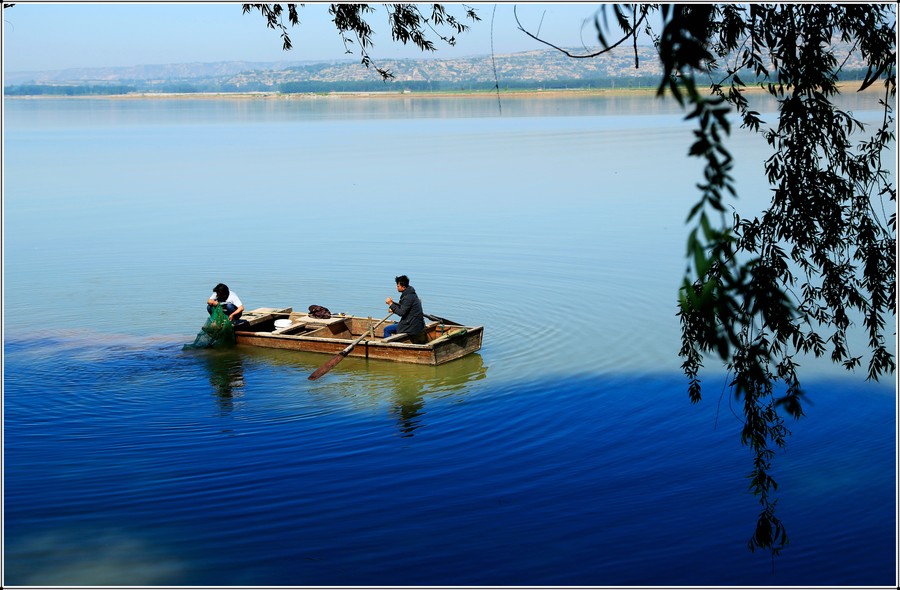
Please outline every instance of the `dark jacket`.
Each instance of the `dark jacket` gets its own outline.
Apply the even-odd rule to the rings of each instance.
[[[399,301],[392,303],[390,307],[393,312],[401,317],[397,325],[397,332],[413,335],[421,333],[425,328],[424,317],[421,302],[412,286],[408,286],[402,292]]]

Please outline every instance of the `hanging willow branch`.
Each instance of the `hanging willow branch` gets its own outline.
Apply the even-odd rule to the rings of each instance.
[[[678,315],[682,326],[681,356],[691,402],[701,401],[701,370],[707,357],[719,359],[732,377],[728,384],[735,398],[743,402],[741,441],[754,453],[748,487],[762,507],[747,547],[768,550],[775,556],[788,544],[787,528],[776,514],[774,459],[790,435],[783,418],[802,418],[805,395],[798,376],[798,356],[830,354],[832,361],[851,371],[862,364],[863,355],[850,351],[848,335],[857,320],[868,335],[868,380],[896,371],[895,355],[887,349],[889,320],[896,317],[896,188],[891,171],[883,164],[883,154],[895,146],[896,45],[894,13],[888,5],[770,4],[686,4],[643,7],[633,27],[626,14],[636,14],[634,5],[611,5],[622,36],[613,43],[605,43],[607,4],[594,19],[603,49],[578,56],[518,27],[528,36],[577,60],[600,56],[625,42],[645,20],[650,9],[660,11],[664,27],[656,43],[663,71],[657,95],[669,94],[685,108],[696,126],[688,154],[704,163],[699,199],[688,214],[687,268],[679,297]],[[741,217],[729,203],[737,195],[732,156],[727,147],[733,111],[744,128],[763,134],[773,153],[762,165],[771,187],[771,204],[759,217]],[[884,84],[883,119],[872,131],[835,105],[838,75],[843,64],[835,57],[835,39],[851,44],[868,67],[859,91],[878,83]],[[769,129],[744,95],[747,81],[762,88],[778,102],[778,121]],[[698,77],[718,81],[701,85]],[[719,62],[732,64],[723,72]]]
[[[429,33],[445,44],[452,46],[456,44],[456,35],[466,32],[470,28],[461,19],[449,13],[442,4],[431,4],[431,14],[424,14],[418,4],[397,3],[384,5],[393,40],[405,44],[412,43],[423,52],[436,51],[437,47],[430,37]],[[328,11],[344,45],[346,54],[359,52],[361,64],[374,69],[386,81],[395,77],[390,70],[377,66],[369,52],[375,46],[372,37],[374,32],[368,20],[377,10],[366,4],[350,4],[336,3],[329,5]],[[300,24],[297,7],[302,5],[290,4],[243,4],[242,9],[245,14],[256,10],[265,18],[267,27],[278,30],[282,38],[283,50],[291,50],[292,44],[288,27],[283,20],[284,11],[286,6],[289,26]],[[466,19],[476,22],[481,20],[473,7],[461,4]]]

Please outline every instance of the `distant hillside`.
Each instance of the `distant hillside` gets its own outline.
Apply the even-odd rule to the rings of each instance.
[[[107,67],[68,69],[47,71],[4,72],[4,86],[27,84],[74,84],[103,82],[118,84],[126,81],[131,82],[162,80],[191,80],[234,76],[243,72],[262,70],[276,70],[305,64],[307,62],[262,62],[228,61],[228,62],[140,65],[128,67]]]
[[[378,61],[379,67],[391,70],[395,79],[384,83],[374,69],[368,69],[356,61],[346,60],[323,62],[230,62],[146,65],[130,67],[73,69],[43,72],[4,72],[4,90],[7,95],[40,94],[103,94],[171,92],[191,93],[204,92],[313,92],[391,90],[443,91],[489,89],[499,84],[501,88],[610,88],[626,86],[652,86],[658,84],[661,68],[654,47],[638,47],[637,57],[640,67],[636,69],[634,49],[624,47],[591,59],[573,59],[551,49],[504,55],[449,59],[428,58]],[[863,67],[860,60],[851,58],[845,65],[845,74],[852,74]]]

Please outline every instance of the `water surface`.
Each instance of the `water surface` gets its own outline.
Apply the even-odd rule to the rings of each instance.
[[[684,267],[685,215],[695,200],[700,166],[684,158],[692,131],[677,108],[650,98],[516,100],[485,99],[240,101],[219,100],[9,100],[5,101],[4,304],[5,582],[9,584],[286,585],[891,585],[896,581],[895,386],[844,374],[823,361],[804,360],[802,374],[812,403],[776,462],[780,511],[793,541],[777,561],[745,548],[759,508],[745,488],[751,453],[739,444],[739,405],[724,389],[724,378],[710,362],[703,403],[691,406],[680,371],[676,292]],[[201,326],[212,285],[226,281],[249,307],[323,305],[334,311],[379,317],[398,273],[409,275],[428,312],[486,328],[481,352],[442,367],[419,367],[348,358],[318,383],[306,380],[323,356],[248,349],[182,352]],[[760,209],[769,193],[760,171],[766,142],[737,130],[732,138],[742,212]],[[874,104],[853,95],[858,116],[874,111]]]

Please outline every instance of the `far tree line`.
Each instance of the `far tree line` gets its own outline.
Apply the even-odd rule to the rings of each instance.
[[[187,94],[212,93],[271,92],[291,94],[342,92],[400,92],[406,90],[413,92],[441,92],[496,91],[499,84],[495,81],[474,80],[466,81],[418,80],[408,81],[384,80],[378,79],[369,80],[329,81],[306,80],[268,84],[261,82],[237,83],[207,82],[177,82],[148,84],[23,84],[4,87],[5,96],[101,96],[146,93]],[[639,76],[553,79],[539,81],[521,80],[500,81],[499,90],[606,89],[656,89],[660,77],[648,74]],[[840,81],[853,81],[864,80],[866,70],[847,70],[841,72]]]

